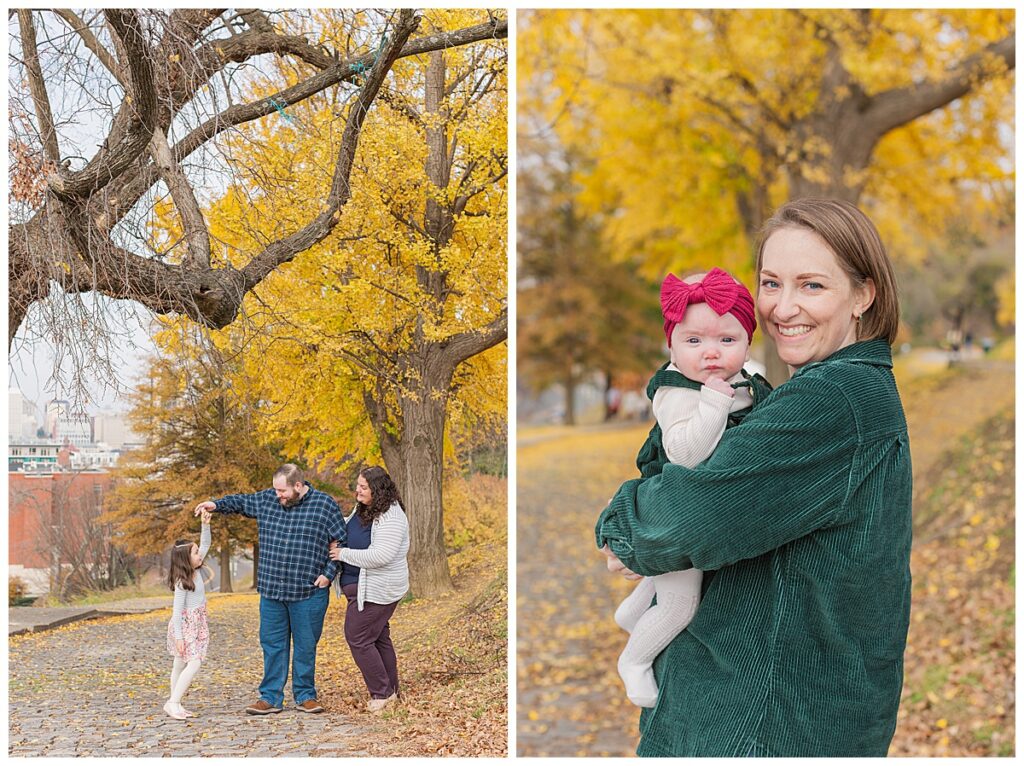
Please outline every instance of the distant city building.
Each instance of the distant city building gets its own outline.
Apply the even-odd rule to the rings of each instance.
[[[55,440],[26,437],[17,437],[9,434],[9,472],[51,472],[58,469],[58,460],[61,444]]]
[[[27,437],[35,437],[40,425],[35,405],[24,397],[18,389],[9,389],[9,424],[8,431],[9,435],[20,438]]]
[[[80,447],[75,447],[70,450],[70,459],[69,464],[71,470],[108,469],[116,466],[121,454],[120,450],[112,449],[105,445],[99,444],[93,444]]]
[[[115,450],[122,450],[144,444],[143,439],[134,433],[130,428],[124,415],[115,413],[100,413],[93,418],[93,433],[94,443],[104,445]]]
[[[47,404],[45,409],[44,424],[44,430],[46,435],[51,438],[55,438],[58,430],[58,423],[60,418],[69,412],[69,403],[65,400],[58,400],[54,399]]]
[[[56,431],[53,435],[55,439],[63,444],[70,444],[80,448],[93,443],[92,428],[92,419],[83,412],[62,414],[57,421]]]

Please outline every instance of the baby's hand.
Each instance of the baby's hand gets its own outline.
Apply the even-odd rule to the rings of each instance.
[[[208,510],[204,509],[201,512],[202,524],[206,525],[210,523],[212,519],[212,512]]]
[[[718,377],[709,377],[704,383],[705,386],[715,391],[731,398],[735,396],[735,392],[731,385],[723,379]]]

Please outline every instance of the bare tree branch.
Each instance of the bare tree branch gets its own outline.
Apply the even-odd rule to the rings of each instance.
[[[1000,40],[990,44],[982,51],[968,57],[955,67],[947,78],[933,83],[917,84],[876,94],[871,100],[865,116],[879,136],[967,94],[972,88],[972,81],[985,76],[991,69],[994,60],[1011,69],[1015,69],[1015,35],[1010,35]]]
[[[63,9],[55,9],[54,13],[67,23],[70,28],[77,33],[89,50],[98,58],[105,68],[115,76],[122,85],[126,85],[125,80],[115,59],[106,48],[102,45],[89,28],[87,24],[71,10]]]
[[[30,88],[39,128],[39,134],[42,140],[45,158],[55,165],[60,162],[60,153],[48,95],[42,73],[36,43],[36,37],[31,10],[18,8],[17,12],[22,40],[22,45]]]
[[[207,270],[210,266],[210,246],[209,233],[202,212],[191,185],[183,172],[175,161],[162,129],[158,127],[154,130],[149,149],[155,164],[160,170],[161,177],[166,181],[176,208],[181,216],[188,251],[187,258],[192,262],[185,264]]]
[[[147,146],[157,123],[158,111],[157,94],[154,78],[152,54],[144,37],[138,13],[130,10],[113,9],[105,12],[108,21],[128,52],[127,65],[129,70],[131,86],[118,112],[108,141],[81,171],[71,172],[59,168],[48,180],[50,191],[58,197],[69,201],[85,197],[108,183],[128,167]]]
[[[210,268],[210,245],[208,231],[200,207],[190,184],[174,159],[163,130],[159,126],[154,129],[149,152],[160,175],[166,182],[177,209],[181,215],[189,257],[199,268]],[[82,20],[71,11],[58,9],[54,11],[75,30],[89,49],[93,52],[105,67],[127,90],[129,85],[112,55],[103,47]],[[109,217],[105,215],[99,221],[101,229],[109,227]]]
[[[252,259],[242,270],[245,290],[251,289],[282,263],[289,261],[298,253],[320,242],[330,234],[340,217],[340,208],[345,205],[350,196],[349,180],[361,129],[367,113],[384,79],[409,36],[420,22],[411,10],[406,9],[401,12],[399,24],[381,52],[378,60],[367,74],[366,80],[349,112],[342,138],[331,186],[324,210],[312,221],[299,231],[274,243]]]

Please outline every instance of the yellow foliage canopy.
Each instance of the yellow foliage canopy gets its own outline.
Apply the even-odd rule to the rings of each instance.
[[[507,187],[507,62],[505,41],[489,41],[397,61],[364,124],[351,178],[351,194],[330,237],[272,273],[244,303],[244,371],[232,383],[249,387],[264,406],[261,437],[282,442],[286,454],[302,454],[343,464],[380,455],[376,436],[367,415],[367,398],[386,408],[387,416],[377,427],[394,434],[402,431],[402,403],[430,398],[447,403],[450,427],[467,428],[478,421],[503,420],[506,407],[506,351],[503,342],[460,364],[451,384],[431,385],[429,352],[461,334],[482,333],[507,313]],[[209,210],[208,218],[215,251],[222,260],[241,264],[240,254],[260,251],[265,243],[297,230],[320,211],[331,184],[334,164],[355,87],[344,82],[285,111],[239,129],[224,150],[240,178]],[[361,38],[331,10],[317,16],[326,46],[347,49],[376,44],[373,36]],[[429,33],[480,22],[486,15],[478,10],[426,11],[419,31]],[[429,135],[441,133],[447,149],[445,182],[439,185],[430,173]],[[443,59],[444,97],[435,110],[424,103],[431,66],[438,67]],[[253,83],[256,96],[279,88],[280,71],[273,81]]]
[[[750,277],[751,240],[764,217],[789,198],[812,192],[857,200],[876,223],[895,257],[921,258],[930,239],[941,236],[951,212],[967,213],[975,222],[992,214],[1012,191],[1013,77],[1002,58],[985,50],[1013,33],[1013,10],[542,10],[522,14],[518,30],[520,135],[552,129],[563,144],[593,160],[579,176],[580,203],[594,212],[614,210],[604,229],[612,252],[644,256],[651,276],[671,270],[718,265]],[[870,99],[892,93],[902,103],[953,79],[953,72],[975,61],[981,61],[970,73],[968,94],[886,131],[854,156],[845,157],[864,132],[854,120]]]

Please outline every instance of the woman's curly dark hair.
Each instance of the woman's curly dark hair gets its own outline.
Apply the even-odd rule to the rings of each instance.
[[[357,502],[356,511],[362,524],[366,526],[382,515],[396,502],[404,509],[397,487],[387,472],[379,466],[371,466],[361,470],[359,475],[365,479],[368,485],[372,496],[370,506]]]
[[[179,582],[185,590],[194,591],[194,583],[195,571],[191,560],[192,540],[178,539],[171,552],[169,572],[167,581],[169,588],[173,591]]]

